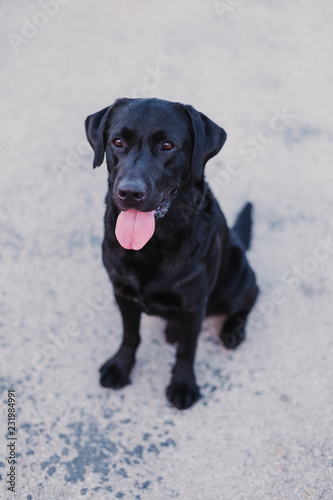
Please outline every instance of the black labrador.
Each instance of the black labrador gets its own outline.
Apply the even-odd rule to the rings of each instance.
[[[220,151],[226,139],[225,131],[191,106],[158,99],[133,99],[121,98],[109,107],[87,117],[85,124],[87,137],[94,151],[93,167],[101,166],[106,155],[109,188],[106,199],[105,236],[103,243],[103,261],[114,288],[115,296],[123,318],[123,340],[117,353],[102,365],[100,382],[103,387],[120,388],[129,383],[129,376],[135,361],[135,354],[140,342],[139,325],[142,312],[163,317],[167,320],[165,333],[167,341],[177,344],[177,353],[171,381],[166,391],[168,400],[179,409],[189,408],[199,397],[193,366],[198,337],[205,315],[219,314],[228,316],[221,330],[221,339],[228,349],[236,348],[244,339],[246,319],[255,302],[258,292],[255,276],[245,256],[245,251],[249,246],[251,234],[251,204],[247,204],[239,216],[233,229],[229,230],[220,208],[204,178],[205,163]]]

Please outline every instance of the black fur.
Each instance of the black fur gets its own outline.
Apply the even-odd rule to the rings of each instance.
[[[247,203],[242,210],[238,216],[236,221],[233,227],[233,231],[238,234],[239,237],[244,246],[245,250],[248,250],[250,247],[252,232],[252,203]]]
[[[251,204],[246,205],[237,220],[234,229],[230,231],[218,204],[204,179],[204,169],[206,162],[220,151],[226,139],[225,131],[191,106],[155,99],[120,99],[111,106],[86,118],[87,137],[95,152],[94,167],[102,164],[105,152],[109,174],[109,188],[106,200],[105,235],[103,246],[103,261],[113,285],[116,299],[122,315],[124,328],[123,340],[118,352],[101,367],[101,384],[105,387],[119,388],[129,383],[130,373],[135,361],[135,352],[140,342],[139,327],[141,313],[159,315],[167,320],[165,333],[167,341],[177,344],[176,360],[167,394],[168,400],[180,409],[189,408],[199,397],[193,366],[198,336],[205,316],[212,314],[226,315],[227,319],[221,331],[221,338],[227,348],[236,348],[245,337],[246,320],[258,294],[255,276],[245,257],[245,249],[249,247],[251,231]],[[154,235],[141,250],[124,250],[115,237],[116,220],[121,210],[130,208],[146,212],[155,210],[156,224]],[[130,186],[130,196],[120,196],[120,186]],[[168,151],[161,147],[167,140],[175,147]],[[123,146],[115,147],[114,138],[121,138]]]

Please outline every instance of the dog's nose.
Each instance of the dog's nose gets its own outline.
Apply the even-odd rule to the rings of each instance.
[[[145,198],[145,187],[143,183],[136,181],[124,180],[119,183],[117,190],[117,195],[119,199],[123,202],[131,204],[136,204],[141,201]]]

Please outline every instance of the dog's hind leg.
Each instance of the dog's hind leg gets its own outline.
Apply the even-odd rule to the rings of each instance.
[[[139,328],[140,324],[141,311],[137,305],[133,302],[116,295],[116,299],[122,315],[124,331],[122,343],[116,354],[104,363],[100,369],[100,382],[103,387],[118,389],[126,385],[130,382],[129,375],[135,362],[135,354],[140,342]]]
[[[249,267],[248,278],[249,276],[249,281],[252,285],[245,296],[241,307],[239,303],[238,313],[235,309],[227,315],[227,319],[223,325],[220,335],[222,342],[227,349],[235,349],[242,343],[246,335],[245,327],[246,327],[247,318],[251,311],[258,296],[259,290],[255,282],[255,275]]]
[[[221,312],[227,315],[227,319],[222,328],[220,336],[226,348],[231,349],[235,349],[242,343],[245,338],[245,328],[248,316],[256,300],[259,291],[256,281],[255,275],[249,265],[245,255],[245,250],[249,248],[251,236],[251,218],[252,206],[249,202],[245,206],[238,217],[235,225],[231,234],[231,241],[232,245],[228,270],[224,278],[224,282],[222,287],[224,298],[221,302]]]
[[[234,349],[238,347],[242,343],[245,338],[245,329],[247,318],[249,311],[242,311],[242,312],[228,317],[225,322],[222,328],[220,335],[222,341],[224,345],[227,349]]]

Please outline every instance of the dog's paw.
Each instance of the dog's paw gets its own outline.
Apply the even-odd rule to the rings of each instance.
[[[101,375],[100,378],[100,382],[101,386],[108,388],[119,389],[130,383],[129,376],[129,371],[121,367],[113,357],[103,364],[99,371]]]
[[[222,341],[224,345],[227,349],[235,349],[244,341],[245,337],[245,324],[239,321],[239,319],[233,317],[227,320],[223,326],[220,336]]]
[[[173,320],[168,320],[165,330],[165,333],[166,341],[171,344],[175,344],[178,340],[180,324],[179,321]]]
[[[199,399],[200,395],[199,389],[195,383],[190,383],[182,381],[172,380],[166,391],[167,398],[176,408],[181,409],[186,409],[190,407]]]

